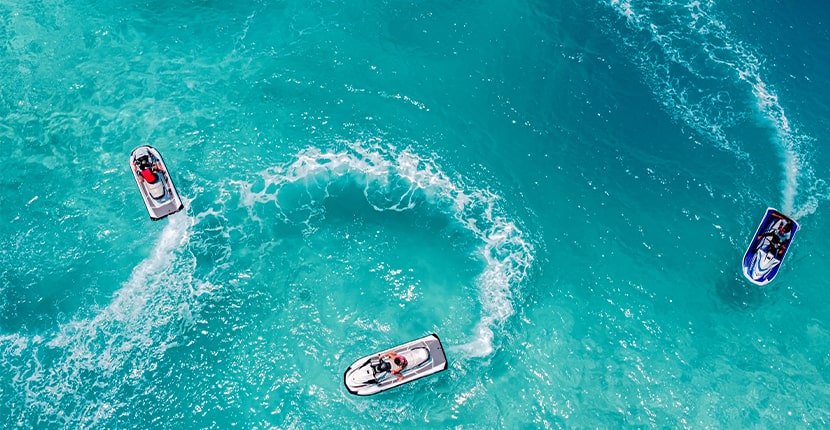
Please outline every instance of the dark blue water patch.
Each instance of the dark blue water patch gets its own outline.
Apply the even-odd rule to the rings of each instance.
[[[452,4],[442,1],[433,1],[423,5],[409,4],[396,4],[384,9],[383,13],[377,16],[380,33],[384,35],[387,42],[414,52],[439,56],[448,55],[461,43],[471,37],[473,33],[483,28],[475,28],[469,24],[470,16],[476,16],[480,13],[493,12],[475,5],[466,5]]]
[[[728,308],[734,310],[742,312],[751,312],[767,303],[766,290],[758,287],[747,280],[740,271],[740,266],[735,262],[731,262],[734,264],[724,265],[724,269],[721,276],[717,280],[715,284],[716,297]]]
[[[0,330],[4,333],[27,333],[38,332],[53,326],[56,318],[64,310],[62,306],[67,300],[66,289],[72,289],[72,283],[62,282],[64,288],[54,290],[54,294],[46,296],[39,288],[39,284],[34,282],[30,277],[26,279],[26,274],[11,270],[5,270],[2,276],[2,288],[0,294],[3,298],[0,316]]]
[[[230,230],[226,219],[215,215],[207,215],[197,224],[189,239],[184,255],[193,256],[193,275],[195,279],[217,282],[226,281],[228,276],[233,273],[233,268],[229,266],[229,258],[233,249],[231,245],[231,235],[235,233]]]
[[[88,248],[75,245],[79,238],[76,234],[58,234],[30,235],[24,238],[16,238],[21,241],[14,248],[13,255],[6,254],[1,258],[4,268],[1,276],[4,301],[0,330],[9,333],[39,333],[71,318],[87,306],[95,303],[98,292],[111,288],[110,282],[118,281],[117,270],[105,265],[109,258],[104,249],[94,246]],[[98,273],[91,273],[85,270],[90,265],[102,267]],[[95,242],[92,238],[79,239]]]
[[[61,264],[51,270],[46,268],[29,268],[24,271],[17,268],[5,269],[1,277],[2,287],[0,294],[3,298],[2,313],[0,317],[0,330],[4,333],[35,334],[50,330],[80,314],[84,314],[87,307],[95,305],[98,293],[102,289],[109,289],[109,285],[101,285],[113,280],[110,273],[102,273],[98,276],[91,276],[79,271],[79,267],[71,267]]]
[[[424,195],[424,191],[418,188],[410,192],[409,184],[401,184],[408,188],[395,191],[394,188],[385,187],[376,191],[368,191],[373,196],[367,201],[365,188],[354,182],[345,182],[334,185],[328,188],[329,195],[320,203],[321,213],[319,222],[328,229],[343,226],[347,231],[356,226],[355,234],[370,234],[366,238],[374,249],[379,245],[374,241],[386,242],[383,237],[370,238],[373,230],[386,231],[400,237],[409,236],[423,240],[430,237],[439,238],[442,246],[449,246],[454,249],[453,253],[464,259],[473,252],[479,241],[450,214],[451,207],[446,207],[439,201],[434,204]]]
[[[815,60],[826,56],[827,48],[830,43],[830,31],[826,25],[830,20],[830,14],[826,8],[822,7],[820,1],[807,1],[792,5],[785,4],[779,0],[766,0],[760,2],[732,3],[718,4],[718,8],[722,10],[731,31],[742,40],[752,41],[753,46],[760,50],[764,55],[771,55],[775,60],[768,63],[769,68],[780,70],[789,70],[794,76],[802,76],[792,72],[806,66],[805,70],[813,70],[806,75],[817,77],[822,74],[820,63],[807,59],[812,56]]]

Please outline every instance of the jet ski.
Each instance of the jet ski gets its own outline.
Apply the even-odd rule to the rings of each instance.
[[[183,203],[174,186],[165,164],[159,152],[153,147],[145,145],[135,148],[132,152],[130,158],[130,167],[151,219],[158,220],[184,209]]]
[[[743,273],[747,279],[757,285],[762,286],[767,284],[775,278],[788,251],[799,226],[796,221],[773,208],[768,208],[757,230],[751,240],[743,259]]]
[[[352,394],[362,396],[375,394],[447,369],[447,360],[440,340],[436,334],[432,334],[395,347],[393,349],[363,357],[354,362],[344,373],[344,382],[348,391]]]

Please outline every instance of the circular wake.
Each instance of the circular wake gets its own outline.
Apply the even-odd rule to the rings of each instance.
[[[92,313],[91,318],[79,318],[43,335],[8,334],[0,336],[0,356],[7,384],[14,389],[7,416],[19,425],[89,427],[108,426],[147,390],[157,389],[157,374],[159,363],[175,362],[181,346],[190,344],[190,331],[202,318],[205,306],[222,288],[234,288],[234,277],[247,278],[249,268],[230,267],[232,247],[226,243],[237,227],[227,228],[216,221],[223,218],[222,209],[210,208],[192,217],[180,212],[168,218],[145,260],[138,264],[107,306]],[[515,223],[502,214],[499,197],[486,190],[465,188],[460,180],[452,180],[433,163],[408,150],[398,151],[375,142],[367,144],[346,144],[344,151],[328,152],[313,148],[302,151],[292,163],[262,172],[258,184],[234,181],[215,187],[221,194],[219,204],[229,197],[225,184],[238,190],[242,210],[250,213],[248,221],[273,224],[274,219],[260,220],[254,213],[266,203],[276,203],[278,217],[292,225],[303,224],[312,229],[323,214],[330,189],[346,181],[360,186],[367,202],[377,211],[407,211],[420,208],[450,216],[477,244],[472,258],[483,262],[484,268],[475,281],[481,312],[471,337],[453,349],[469,356],[484,356],[492,352],[494,331],[514,313],[514,299],[533,262],[533,249]]]
[[[337,152],[328,152],[315,148],[308,149],[299,154],[296,161],[288,165],[267,170],[261,174],[261,181],[255,185],[244,182],[236,182],[242,190],[241,203],[251,209],[255,204],[274,203],[278,208],[278,215],[285,221],[310,225],[322,216],[323,207],[322,202],[331,195],[329,187],[341,180],[354,181],[362,190],[367,202],[377,211],[405,211],[426,205],[446,213],[480,242],[474,257],[484,261],[484,270],[477,278],[478,298],[482,311],[471,340],[453,348],[470,356],[486,356],[492,352],[493,328],[501,324],[514,313],[513,296],[526,277],[533,261],[533,246],[524,238],[521,229],[501,213],[498,196],[486,190],[465,188],[459,181],[453,181],[431,160],[424,159],[407,149],[399,151],[374,141],[365,144],[342,142],[347,149]],[[305,194],[305,203],[297,206],[298,194]],[[263,223],[254,212],[250,209],[250,218]],[[283,200],[291,200],[291,207],[281,204]]]

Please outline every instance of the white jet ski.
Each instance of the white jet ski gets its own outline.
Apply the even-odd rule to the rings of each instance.
[[[344,383],[351,394],[362,396],[372,395],[435,373],[445,370],[448,365],[441,341],[435,333],[425,337],[411,341],[387,351],[366,356],[359,359],[350,366],[344,373]]]
[[[151,219],[158,220],[184,209],[183,203],[174,186],[171,178],[159,152],[153,147],[145,145],[138,147],[132,151],[130,159],[130,167]]]

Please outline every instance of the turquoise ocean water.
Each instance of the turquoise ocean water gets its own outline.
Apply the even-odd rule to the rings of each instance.
[[[663,0],[424,2],[394,1],[166,1],[0,0],[0,414],[3,428],[362,428],[403,425],[424,428],[824,428],[830,425],[830,282],[826,277],[830,151],[825,141],[830,95],[830,12],[821,2]],[[442,338],[450,364],[447,371],[368,398],[349,396],[342,383],[343,370],[358,357],[434,332]],[[739,265],[748,240],[768,205],[797,217],[802,226],[777,280],[759,289],[743,279]],[[186,203],[186,210],[159,222],[150,222],[127,166],[129,152],[142,143],[159,148]]]

